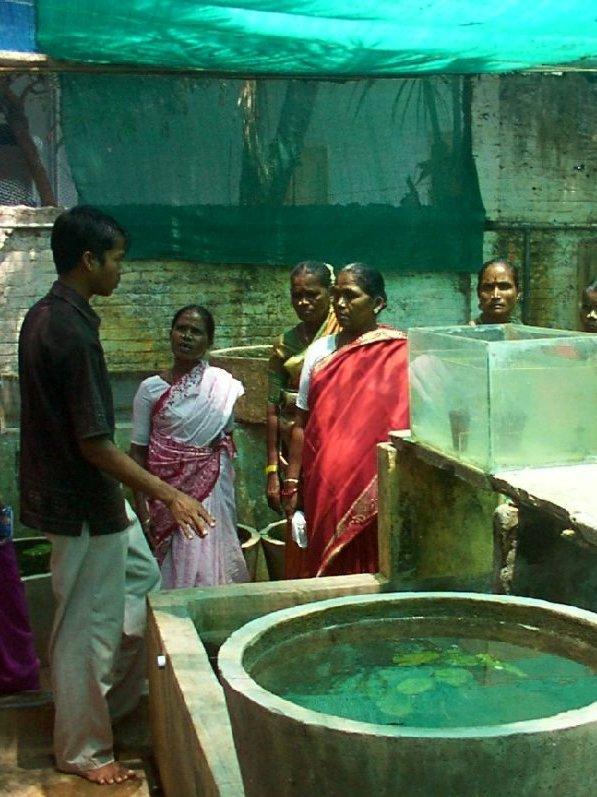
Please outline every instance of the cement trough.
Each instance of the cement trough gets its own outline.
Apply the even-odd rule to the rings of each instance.
[[[265,418],[267,398],[267,370],[268,360],[271,350],[271,345],[251,345],[213,350],[208,354],[211,365],[222,368],[229,372],[243,383],[246,392],[237,402],[235,406],[235,416],[237,420],[252,423],[265,423]]]
[[[214,670],[215,659],[220,646],[231,633],[253,619],[283,608],[346,595],[378,593],[388,588],[388,580],[381,575],[356,575],[352,576],[245,584],[158,592],[149,596],[148,649],[149,702],[153,751],[165,797],[242,797],[244,790],[223,690]]]
[[[465,593],[395,593],[334,599],[277,612],[254,621],[233,634],[221,648],[218,660],[246,794],[250,797],[269,795],[299,797],[373,794],[446,797],[475,797],[499,793],[500,797],[535,797],[540,794],[590,797],[597,779],[597,704],[593,677],[597,667],[597,615],[583,610],[533,599]],[[587,671],[585,692],[574,692],[573,708],[549,715],[534,714],[532,719],[455,727],[418,727],[399,722],[391,724],[358,721],[317,711],[268,691],[254,679],[263,679],[269,663],[280,667],[278,683],[283,684],[294,661],[305,662],[304,654],[314,647],[324,663],[340,645],[370,647],[375,639],[399,643],[414,636],[438,638],[442,636],[463,637],[468,645],[476,635],[492,644],[528,649],[530,659],[553,654]],[[514,709],[535,682],[525,681],[516,693]],[[303,667],[305,685],[316,679],[316,667]],[[346,698],[346,706],[357,698],[356,690]]]

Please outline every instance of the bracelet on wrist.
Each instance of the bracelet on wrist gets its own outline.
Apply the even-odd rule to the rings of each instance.
[[[284,484],[299,484],[299,479],[297,478],[286,478],[282,480]]]
[[[268,475],[279,472],[278,471],[278,466],[278,463],[268,464],[264,469],[265,474]]]

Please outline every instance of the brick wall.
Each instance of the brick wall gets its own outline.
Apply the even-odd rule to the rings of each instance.
[[[0,375],[16,373],[16,349],[19,329],[27,309],[45,293],[55,274],[49,243],[51,225],[59,211],[53,208],[36,209],[21,207],[9,208],[0,208]]]
[[[114,372],[144,372],[163,367],[169,358],[168,332],[171,317],[180,306],[195,302],[205,304],[214,314],[216,321],[215,347],[269,343],[280,331],[297,322],[288,299],[288,268],[279,266],[219,265],[189,262],[133,261],[125,264],[123,276],[118,289],[111,298],[95,298],[92,303],[102,318],[101,335],[110,370]],[[19,328],[27,309],[48,290],[55,277],[49,242],[51,225],[58,211],[54,209],[11,209],[0,210],[0,331],[0,375],[14,375],[17,370],[17,344]],[[449,274],[389,275],[387,279],[389,306],[382,320],[404,327],[416,324],[450,324],[465,321],[468,313],[468,278]]]

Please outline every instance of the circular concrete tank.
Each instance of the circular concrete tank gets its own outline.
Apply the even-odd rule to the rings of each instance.
[[[358,721],[311,710],[262,688],[252,676],[266,661],[293,662],[293,646],[300,658],[301,641],[328,634],[323,656],[341,642],[364,646],[380,632],[393,640],[449,632],[458,637],[473,633],[497,644],[512,642],[535,650],[539,634],[542,649],[580,663],[597,672],[597,615],[577,608],[524,598],[461,593],[395,593],[382,595],[349,597],[308,604],[266,615],[235,631],[222,647],[218,659],[247,797],[281,796],[324,797],[328,795],[437,797],[536,797],[540,795],[592,796],[597,778],[597,709],[597,694],[574,709],[523,721],[460,727],[414,727]]]

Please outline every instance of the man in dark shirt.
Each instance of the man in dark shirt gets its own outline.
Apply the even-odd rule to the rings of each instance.
[[[29,310],[22,326],[19,342],[19,369],[21,396],[21,520],[45,533],[52,542],[52,576],[56,610],[50,653],[55,706],[54,744],[57,767],[100,784],[119,783],[135,775],[113,759],[111,722],[133,709],[143,685],[143,643],[146,594],[159,586],[159,571],[138,521],[123,496],[120,482],[167,504],[184,536],[203,535],[213,520],[200,504],[147,472],[114,445],[114,415],[111,390],[99,336],[100,319],[88,302],[93,295],[110,296],[119,283],[127,236],[115,220],[90,207],[77,207],[60,215],[54,224],[51,244],[58,277],[47,296]]]

